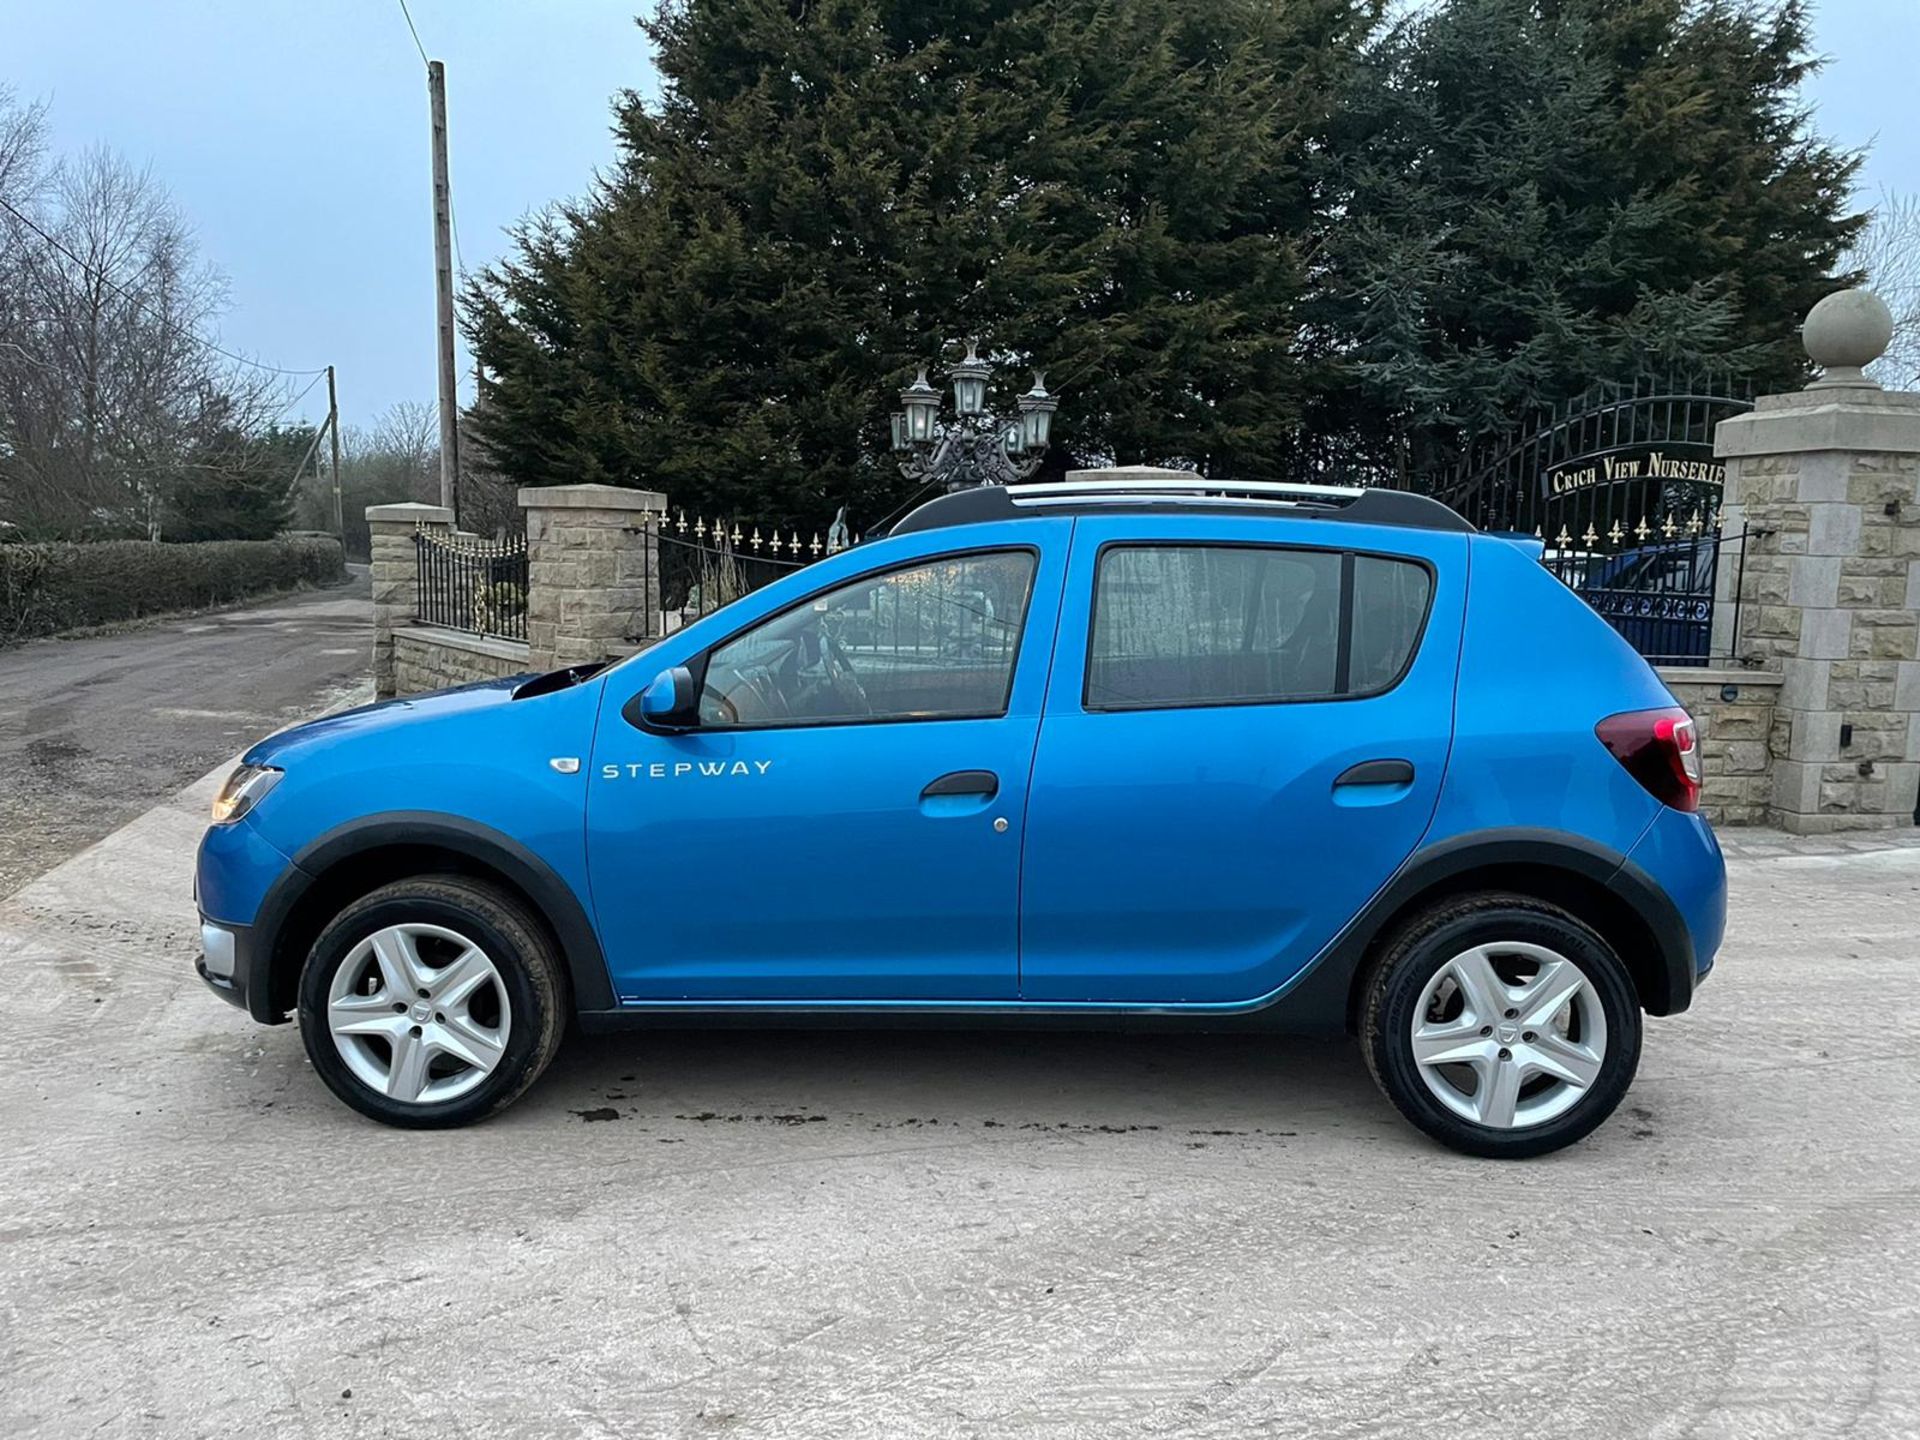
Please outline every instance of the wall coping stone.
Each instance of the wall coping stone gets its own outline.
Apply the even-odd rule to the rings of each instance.
[[[595,483],[587,484],[520,488],[517,501],[522,508],[563,509],[593,509],[659,513],[665,509],[667,501],[663,493]]]
[[[1070,470],[1065,473],[1065,482],[1071,484],[1094,483],[1123,483],[1128,481],[1147,482],[1158,480],[1193,480],[1202,478],[1194,471],[1145,464]]]
[[[415,524],[452,524],[454,514],[450,508],[416,502],[401,502],[365,507],[365,518],[369,523],[392,522]]]
[[[527,642],[477,634],[417,623],[395,628],[395,638],[405,638],[507,661],[526,661],[530,650]]]
[[[1719,685],[1778,687],[1783,684],[1784,676],[1781,672],[1721,667],[1655,666],[1656,673],[1664,683],[1697,683]]]
[[[1752,411],[1723,420],[1716,428],[1714,454],[1723,459],[1835,450],[1887,454],[1920,454],[1920,394],[1849,387],[1759,397]]]

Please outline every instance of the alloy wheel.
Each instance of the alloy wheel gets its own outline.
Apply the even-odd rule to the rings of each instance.
[[[480,946],[453,930],[438,925],[411,923],[386,926],[358,942],[336,969],[328,992],[327,1025],[335,1048],[354,1075],[372,1090],[398,1102],[426,1105],[456,1099],[482,1084],[504,1058],[512,1014],[501,974]]]
[[[1415,1009],[1411,1030],[1412,1055],[1420,1076],[1433,1096],[1460,1118],[1492,1129],[1512,1131],[1544,1124],[1570,1111],[1598,1080],[1607,1051],[1607,1026],[1598,990],[1575,962],[1545,946],[1515,942],[1478,945],[1448,960],[1428,982]]]

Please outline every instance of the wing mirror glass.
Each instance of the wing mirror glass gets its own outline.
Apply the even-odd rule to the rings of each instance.
[[[698,692],[690,669],[685,666],[673,666],[662,671],[641,691],[639,708],[641,716],[648,725],[661,729],[680,730],[698,728]]]

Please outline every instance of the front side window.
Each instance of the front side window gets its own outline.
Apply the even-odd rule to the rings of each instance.
[[[1339,552],[1264,547],[1114,546],[1102,553],[1097,572],[1085,703],[1095,710],[1256,703],[1343,698],[1387,689],[1405,668],[1424,622],[1431,586],[1429,572],[1413,562]]]
[[[948,557],[865,578],[808,600],[717,648],[708,661],[701,704],[701,724],[718,728],[993,716],[1005,713],[1035,568],[1034,553],[1021,549]]]

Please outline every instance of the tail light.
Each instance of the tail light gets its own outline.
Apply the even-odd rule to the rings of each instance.
[[[1683,708],[1668,708],[1620,713],[1604,719],[1596,727],[1596,737],[1623,766],[1655,798],[1678,811],[1698,812],[1701,784],[1701,764],[1695,723]]]

